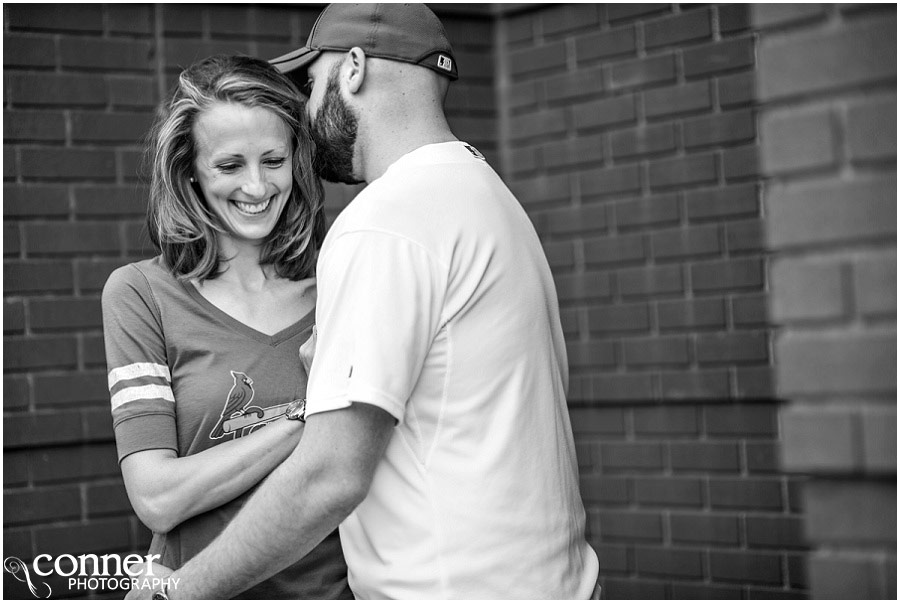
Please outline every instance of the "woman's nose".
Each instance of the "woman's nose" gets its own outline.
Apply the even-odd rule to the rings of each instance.
[[[241,190],[248,196],[256,198],[264,196],[266,193],[266,184],[263,179],[261,174],[258,172],[251,171],[245,181],[242,185]]]

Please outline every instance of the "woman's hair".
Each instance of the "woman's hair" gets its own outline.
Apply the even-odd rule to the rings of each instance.
[[[161,104],[150,132],[146,158],[150,169],[150,194],[147,222],[151,240],[161,251],[167,264],[179,279],[214,279],[220,274],[221,258],[217,234],[227,231],[204,201],[200,188],[189,183],[195,168],[196,149],[193,128],[199,116],[216,103],[231,103],[267,109],[277,115],[288,128],[292,141],[292,191],[276,224],[262,246],[260,264],[271,264],[279,276],[296,281],[314,275],[317,253],[326,233],[322,186],[312,167],[313,146],[301,96],[292,82],[264,61],[246,56],[217,55],[197,62],[182,72],[171,99]]]

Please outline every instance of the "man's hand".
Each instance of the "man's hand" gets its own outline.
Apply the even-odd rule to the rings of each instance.
[[[162,589],[162,583],[159,581],[166,578],[175,572],[174,570],[154,562],[143,562],[130,565],[129,572],[137,581],[137,586],[129,591],[125,598],[127,600],[150,600],[154,592]],[[174,594],[175,588],[173,587],[169,589],[170,594]],[[140,573],[136,572],[140,569]]]

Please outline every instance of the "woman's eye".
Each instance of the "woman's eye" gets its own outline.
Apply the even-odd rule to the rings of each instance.
[[[236,164],[225,164],[217,166],[219,170],[225,173],[232,173],[240,167]]]
[[[277,158],[273,159],[269,159],[264,162],[269,167],[276,168],[280,167],[285,164],[286,158]]]

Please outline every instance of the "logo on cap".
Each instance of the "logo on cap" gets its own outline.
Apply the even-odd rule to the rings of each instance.
[[[452,71],[452,59],[444,55],[439,55],[437,65],[438,67],[447,71]]]

